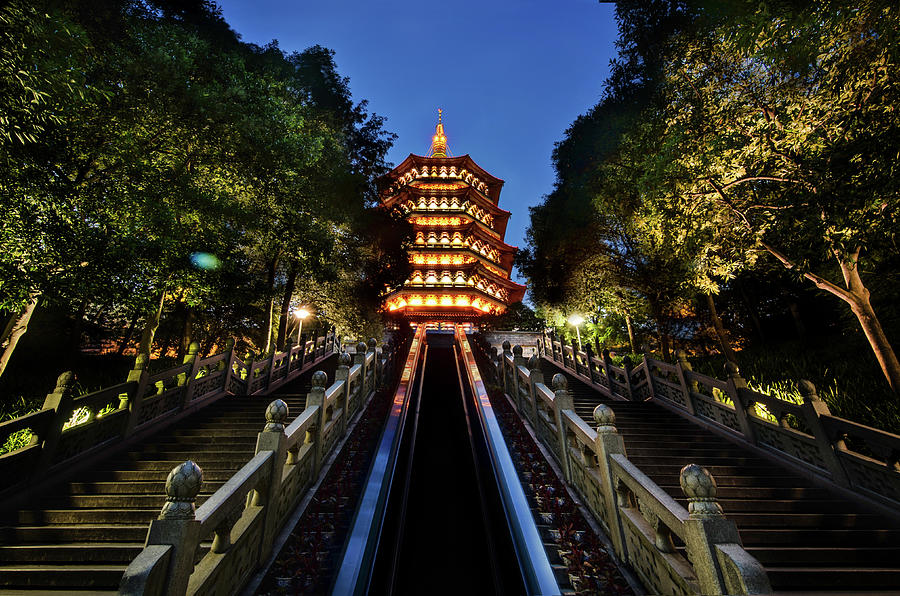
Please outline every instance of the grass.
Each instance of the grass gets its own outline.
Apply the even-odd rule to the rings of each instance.
[[[774,346],[765,346],[746,349],[738,353],[741,374],[747,381],[750,388],[760,393],[793,403],[802,403],[802,397],[796,384],[802,379],[810,380],[817,388],[817,393],[829,407],[831,414],[900,435],[900,402],[890,389],[867,346],[837,338],[806,345],[796,341]],[[725,378],[723,356],[691,359],[693,370],[719,379]],[[759,413],[774,421],[768,412]]]

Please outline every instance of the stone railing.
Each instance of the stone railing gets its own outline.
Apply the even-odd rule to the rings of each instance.
[[[611,363],[608,350],[602,350],[598,358],[589,344],[582,351],[546,334],[539,342],[539,353],[568,369],[608,397],[626,400],[652,400],[686,417],[695,419],[722,435],[740,438],[761,451],[775,456],[801,470],[809,472],[882,505],[886,511],[900,511],[900,436],[832,415],[826,403],[820,399],[813,384],[805,380],[797,382],[803,403],[797,404],[750,390],[734,362],[725,364],[728,379],[724,381],[693,372],[684,352],[678,351],[676,364],[669,364],[645,353],[643,362],[633,367],[628,356],[624,357],[624,367],[615,367]]]
[[[287,345],[285,350],[259,360],[249,357],[243,362],[234,355],[234,342],[230,340],[224,352],[205,358],[198,358],[199,345],[192,343],[181,365],[153,374],[149,374],[147,357],[139,354],[126,382],[78,397],[74,396],[75,375],[69,371],[60,375],[55,390],[47,395],[41,410],[0,424],[0,445],[11,435],[27,429],[31,432],[31,442],[24,447],[0,456],[0,477],[18,481],[0,491],[0,502],[10,505],[29,497],[29,488],[40,479],[57,478],[57,470],[74,471],[79,464],[89,464],[93,457],[105,454],[113,446],[138,440],[183,417],[227,395],[248,395],[265,394],[290,381],[336,351],[339,341],[331,332],[298,346]]]
[[[520,414],[529,421],[539,439],[555,458],[570,485],[581,494],[585,504],[604,527],[618,556],[635,570],[652,594],[764,594],[772,591],[763,566],[744,549],[735,524],[726,518],[716,500],[716,482],[704,468],[691,464],[681,470],[681,486],[689,502],[687,511],[628,459],[623,439],[616,430],[614,413],[608,406],[600,405],[594,410],[595,430],[577,415],[564,374],[554,375],[551,389],[545,385],[537,355],[525,362],[520,348],[510,351],[506,350],[491,362],[507,394],[512,397]]]
[[[323,463],[347,431],[348,421],[360,412],[377,385],[393,383],[399,371],[395,363],[404,346],[393,352],[386,346],[376,351],[375,340],[370,340],[368,348],[362,341],[353,356],[344,352],[340,355],[334,383],[327,387],[327,374],[322,371],[314,372],[304,411],[286,427],[289,406],[281,400],[272,401],[266,410],[266,423],[258,437],[255,456],[199,507],[194,505],[202,483],[202,470],[190,460],[173,469],[165,482],[166,500],[158,519],[151,522],[144,550],[130,563],[121,581],[119,593],[152,596],[194,594],[235,594],[271,555],[276,537],[310,487],[314,485]]]

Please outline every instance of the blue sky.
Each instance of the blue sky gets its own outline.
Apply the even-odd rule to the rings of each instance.
[[[470,154],[477,163],[505,182],[499,205],[512,213],[505,240],[512,245],[523,246],[529,206],[538,203],[552,188],[555,177],[550,160],[554,142],[561,140],[567,126],[599,100],[617,35],[612,4],[588,0],[413,2],[390,0],[384,2],[277,0],[219,0],[225,18],[245,41],[262,44],[277,39],[282,50],[289,52],[318,44],[333,49],[340,74],[349,77],[354,100],[369,99],[369,110],[386,118],[386,128],[399,136],[388,158],[397,165],[410,153],[426,154],[436,121],[438,107],[442,108],[450,151],[454,155]]]

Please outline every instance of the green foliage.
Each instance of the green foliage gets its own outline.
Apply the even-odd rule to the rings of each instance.
[[[191,340],[200,340],[206,353],[234,333],[253,350],[265,347],[270,299],[292,292],[286,283],[288,270],[313,283],[353,278],[357,290],[374,294],[406,272],[395,256],[405,232],[376,219],[371,209],[377,176],[387,171],[385,156],[395,136],[383,130],[383,120],[351,97],[347,79],[338,74],[332,51],[318,46],[286,56],[275,43],[262,47],[240,42],[214,4],[99,0],[86,10],[75,4],[16,0],[0,10],[0,192],[0,312],[14,320],[26,304],[38,298],[48,307],[72,312],[79,333],[90,314],[103,342],[117,337],[121,351],[141,335],[151,344],[161,315],[163,338],[155,347],[163,355],[181,352]],[[374,317],[374,300],[368,300],[364,317]],[[193,257],[197,254],[212,255],[204,262]]]

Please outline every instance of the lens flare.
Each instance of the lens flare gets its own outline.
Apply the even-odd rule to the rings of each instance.
[[[215,270],[219,268],[221,263],[218,257],[210,253],[204,252],[194,252],[190,258],[191,262],[196,268],[204,270]]]

